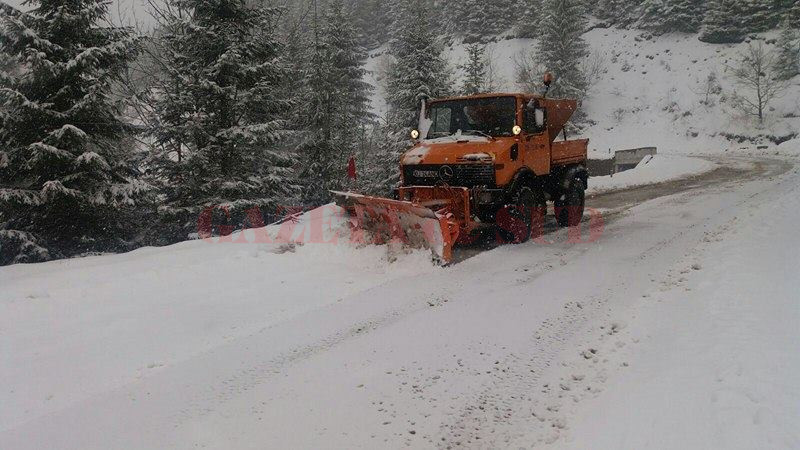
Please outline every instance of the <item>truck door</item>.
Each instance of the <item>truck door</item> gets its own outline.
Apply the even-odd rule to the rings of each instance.
[[[547,130],[547,118],[546,109],[540,107],[534,98],[523,109],[523,125],[524,135],[523,139],[524,147],[524,163],[528,167],[537,175],[547,175],[550,171],[550,142]]]

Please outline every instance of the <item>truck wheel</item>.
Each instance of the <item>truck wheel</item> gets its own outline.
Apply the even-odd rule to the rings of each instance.
[[[517,244],[526,242],[532,237],[538,237],[541,233],[542,227],[537,225],[543,222],[546,204],[544,195],[540,190],[525,186],[521,186],[512,196],[508,204],[504,205],[496,215],[496,236],[503,243],[512,243]]]
[[[578,226],[582,219],[584,213],[585,197],[585,190],[583,182],[575,177],[571,182],[568,189],[564,193],[564,199],[555,201],[554,208],[555,216],[560,227],[571,227]]]

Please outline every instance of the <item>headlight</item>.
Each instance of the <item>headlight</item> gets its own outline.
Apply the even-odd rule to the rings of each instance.
[[[518,125],[514,125],[512,129],[512,132],[515,136],[520,134],[522,130],[520,126]]]
[[[412,130],[410,134],[412,139],[416,139],[419,138],[420,134],[418,130],[414,129],[415,130]]]

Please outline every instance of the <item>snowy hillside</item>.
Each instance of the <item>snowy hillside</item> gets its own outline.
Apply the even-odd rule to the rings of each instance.
[[[610,150],[656,145],[659,150],[672,153],[713,152],[739,147],[741,138],[747,138],[743,145],[749,146],[762,144],[771,146],[798,134],[800,127],[800,82],[796,77],[787,91],[772,104],[763,126],[731,105],[730,96],[735,89],[729,68],[748,44],[710,44],[699,41],[697,35],[677,33],[654,37],[645,31],[610,28],[595,28],[584,35],[593,55],[598,55],[605,70],[594,85],[584,106],[590,121],[596,123],[587,127],[582,134],[589,138],[593,157],[602,158]],[[536,41],[528,39],[501,39],[488,45],[487,52],[492,62],[499,91],[517,91],[521,88],[516,84],[515,65],[521,54],[531,51]],[[372,54],[367,67],[372,72],[367,81],[377,87],[373,96],[373,109],[380,114],[386,111],[381,84],[381,74],[385,67],[383,49]],[[464,62],[465,46],[456,43],[445,52],[453,68]],[[706,81],[710,73],[716,73],[722,92],[711,94],[706,105]],[[757,34],[771,48],[778,33]]]

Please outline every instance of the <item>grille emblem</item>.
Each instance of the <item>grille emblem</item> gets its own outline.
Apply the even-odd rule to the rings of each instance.
[[[413,176],[423,178],[434,178],[437,176],[437,172],[434,170],[415,170],[412,172]]]
[[[451,166],[445,165],[446,166],[442,166],[439,170],[439,175],[442,180],[449,180],[453,178],[454,174],[453,168]]]

